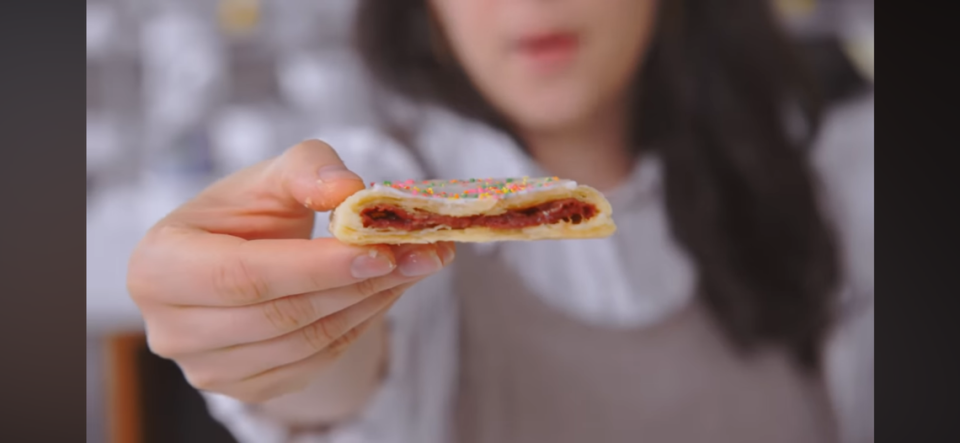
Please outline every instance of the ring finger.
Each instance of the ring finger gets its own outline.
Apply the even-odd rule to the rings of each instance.
[[[414,283],[407,283],[382,291],[338,312],[320,319],[302,328],[284,335],[268,340],[226,348],[179,358],[178,361],[187,373],[192,374],[194,385],[209,385],[231,380],[240,380],[263,372],[308,358],[346,340],[354,340],[359,333],[355,328],[385,310]]]

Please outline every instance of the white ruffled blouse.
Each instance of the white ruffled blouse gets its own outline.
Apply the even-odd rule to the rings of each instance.
[[[665,212],[660,200],[660,168],[655,158],[643,158],[627,181],[606,195],[614,209],[618,232],[607,239],[552,242],[512,242],[461,246],[507,261],[511,267],[524,269],[524,284],[550,305],[583,322],[610,327],[638,328],[661,319],[691,303],[693,275],[691,264],[669,235]],[[828,207],[841,230],[849,277],[846,301],[858,305],[833,339],[828,359],[828,379],[846,437],[852,440],[872,434],[873,162],[873,98],[869,97],[836,110],[822,136],[816,158],[827,193]],[[391,365],[386,380],[361,416],[322,435],[300,435],[295,441],[340,443],[369,442],[447,443],[450,439],[457,370],[457,298],[452,289],[453,266],[413,287],[391,310]],[[318,136],[336,149],[349,168],[368,181],[445,178],[548,176],[505,135],[438,110],[427,110],[423,127],[414,140],[416,154],[373,128],[348,129]],[[243,443],[293,442],[282,427],[250,413],[244,405],[221,395],[205,394],[211,411]],[[314,235],[327,237],[327,218],[319,215]]]

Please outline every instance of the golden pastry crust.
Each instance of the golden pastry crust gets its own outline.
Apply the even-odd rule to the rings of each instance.
[[[607,237],[615,232],[611,206],[601,193],[590,187],[554,178],[536,179],[480,180],[481,185],[472,189],[476,195],[471,197],[471,187],[477,186],[471,181],[449,181],[453,184],[445,188],[435,186],[442,181],[421,182],[431,186],[419,187],[409,181],[402,184],[376,185],[354,194],[338,206],[331,214],[330,232],[341,241],[351,244],[391,244],[432,243],[440,241],[470,242],[521,241],[552,239],[582,239]],[[470,227],[462,229],[454,229],[444,226],[411,231],[404,229],[363,227],[363,209],[379,205],[393,205],[410,212],[423,211],[435,214],[456,217],[480,215],[489,216],[502,214],[511,210],[528,208],[552,201],[571,198],[593,206],[597,210],[595,215],[578,223],[566,221],[519,228]],[[451,191],[433,191],[436,189],[446,189]]]

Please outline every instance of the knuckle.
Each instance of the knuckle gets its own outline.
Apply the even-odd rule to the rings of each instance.
[[[216,374],[209,371],[189,370],[181,366],[185,378],[188,384],[198,390],[216,392],[224,384],[225,380],[223,380]]]
[[[151,334],[147,333],[147,346],[151,353],[164,358],[171,359],[180,354],[182,347],[168,336],[164,334]]]
[[[135,302],[139,305],[143,302],[154,298],[153,293],[155,285],[153,285],[150,279],[144,275],[143,271],[132,267],[127,276],[126,285],[127,292],[131,300]]]
[[[337,315],[332,315],[318,320],[308,327],[302,329],[303,333],[303,338],[311,352],[318,352],[325,349],[343,333],[344,328],[344,321]]]
[[[311,272],[306,275],[312,288],[323,288],[328,287],[328,283],[325,277],[316,273]]]
[[[162,271],[169,268],[170,254],[170,240],[183,235],[183,229],[178,226],[162,221],[150,229],[139,242],[134,249],[127,264],[126,283],[126,289],[131,299],[138,301],[154,299],[161,300],[168,294],[163,293],[164,280],[169,274]]]
[[[277,299],[263,304],[263,314],[274,328],[282,333],[288,332],[299,329],[314,319],[316,315],[316,310],[314,306],[306,296],[298,295]]]
[[[151,298],[154,291],[157,286],[155,280],[153,270],[161,267],[154,263],[150,263],[149,255],[145,250],[147,241],[145,238],[136,248],[131,255],[128,264],[126,278],[126,288],[130,297],[134,300],[141,300]]]
[[[146,298],[151,287],[150,280],[145,271],[147,268],[141,264],[138,253],[134,252],[128,267],[126,282],[126,287],[129,295],[134,300]]]
[[[408,285],[399,285],[387,289],[383,291],[385,298],[390,299],[396,298],[402,295],[408,289]]]
[[[353,344],[357,341],[362,333],[362,329],[360,327],[351,329],[335,340],[327,347],[327,351],[331,353],[335,357],[339,357]]]
[[[242,257],[222,261],[219,265],[214,267],[213,275],[211,277],[214,291],[229,303],[243,305],[256,303],[267,298],[268,288],[264,281],[255,273],[251,269],[246,260]]]
[[[376,294],[380,291],[380,280],[376,278],[372,279],[362,280],[356,283],[354,287],[359,298],[367,298]]]

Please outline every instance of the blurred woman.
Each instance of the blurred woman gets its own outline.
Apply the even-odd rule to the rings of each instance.
[[[334,441],[461,442],[832,442],[839,437],[823,377],[823,351],[843,277],[835,225],[827,219],[810,153],[821,121],[822,105],[766,0],[569,0],[565,1],[361,0],[357,26],[359,48],[373,76],[400,101],[403,111],[381,128],[348,129],[299,144],[278,157],[224,178],[157,224],[139,246],[130,264],[129,287],[145,318],[152,350],[177,362],[193,385],[205,391],[215,414],[240,438],[252,442],[280,441],[292,434],[321,435]],[[601,189],[613,205],[618,233],[602,240],[492,244],[353,247],[325,237],[325,216],[315,223],[314,212],[330,210],[370,180],[556,175]]]

